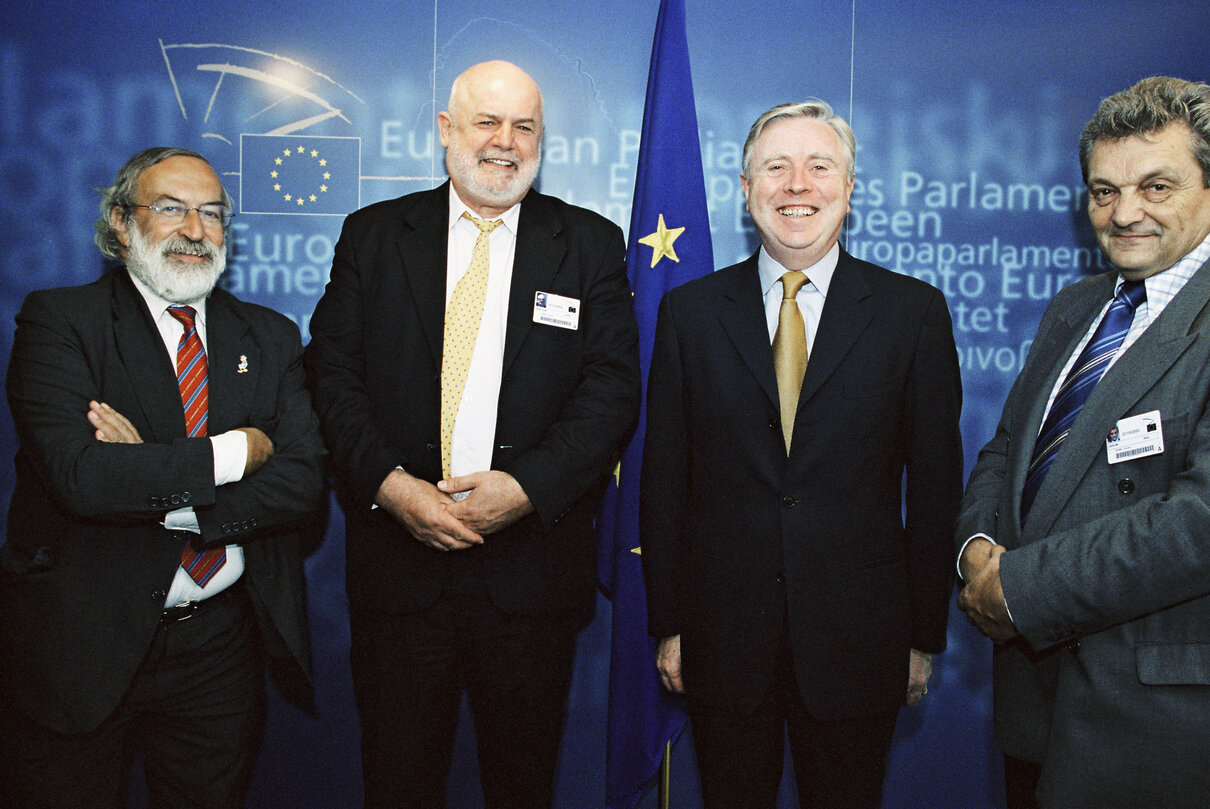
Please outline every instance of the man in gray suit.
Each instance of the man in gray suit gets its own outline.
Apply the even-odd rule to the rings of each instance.
[[[1202,807],[1210,788],[1210,481],[1210,85],[1153,77],[1104,100],[1080,137],[1080,162],[1089,193],[1089,216],[1101,249],[1116,269],[1065,288],[1048,307],[993,439],[983,448],[968,485],[957,526],[960,571],[965,585],[958,602],[973,624],[996,642],[994,654],[995,730],[1005,761],[1010,807]]]

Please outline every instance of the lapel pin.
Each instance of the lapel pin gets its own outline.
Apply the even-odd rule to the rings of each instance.
[[[237,373],[243,374],[248,372],[248,360],[246,355],[240,355],[238,364],[237,369]]]

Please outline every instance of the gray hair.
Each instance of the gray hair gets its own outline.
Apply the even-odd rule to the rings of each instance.
[[[1079,156],[1083,179],[1087,184],[1091,151],[1096,142],[1117,140],[1157,132],[1176,122],[1184,123],[1190,130],[1190,147],[1203,175],[1203,185],[1210,188],[1210,85],[1176,78],[1158,76],[1144,79],[1129,88],[1104,99],[1091,119],[1084,127],[1079,140]]]
[[[794,118],[804,118],[817,120],[831,127],[836,133],[840,141],[848,177],[852,179],[855,175],[855,159],[856,141],[851,128],[844,118],[836,114],[828,103],[818,99],[811,99],[807,101],[782,104],[770,109],[761,115],[752,126],[743,147],[742,158],[742,169],[744,177],[749,177],[750,162],[756,141],[768,125],[779,120]]]
[[[187,149],[172,147],[154,147],[143,150],[131,157],[119,171],[113,184],[97,190],[101,194],[100,207],[100,216],[95,225],[96,233],[93,239],[105,257],[120,260],[122,247],[110,219],[111,210],[116,206],[122,209],[127,223],[133,218],[135,202],[134,195],[138,180],[143,171],[171,157],[189,157],[199,159],[210,165],[208,160],[199,153]],[[231,198],[224,187],[222,193],[222,202],[229,210],[233,207]]]

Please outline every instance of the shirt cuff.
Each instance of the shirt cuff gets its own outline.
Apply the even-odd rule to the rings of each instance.
[[[232,430],[210,438],[212,445],[214,461],[214,480],[216,486],[241,481],[247,460],[247,435],[241,430]]]
[[[977,539],[983,539],[995,544],[995,539],[984,533],[976,533],[966,540],[962,546],[959,552],[955,563],[959,580],[966,582],[962,576],[960,560],[964,554],[967,547],[971,542]]]
[[[956,564],[959,579],[965,581],[962,577],[961,572],[960,561],[968,545],[973,541],[977,539],[983,539],[995,544],[995,540],[988,535],[983,533],[976,533],[966,540],[960,550]],[[1005,610],[1008,615],[1010,621],[1015,625],[1010,608],[1007,602],[1007,596],[1005,593],[1003,597]]]

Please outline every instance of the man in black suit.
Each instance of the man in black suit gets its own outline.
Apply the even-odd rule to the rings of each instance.
[[[6,805],[25,807],[114,807],[121,802],[134,753],[142,753],[152,807],[239,807],[258,749],[264,710],[262,659],[266,657],[288,693],[310,697],[310,667],[297,522],[316,509],[321,490],[323,449],[305,385],[298,331],[287,319],[263,307],[243,303],[214,286],[225,265],[224,241],[231,203],[216,174],[200,154],[157,147],[131,157],[103,196],[97,242],[107,257],[124,259],[126,265],[85,286],[31,293],[19,314],[6,390],[20,442],[6,542],[0,549],[0,727]]]
[[[763,248],[748,260],[671,290],[661,303],[650,373],[640,521],[651,633],[660,639],[657,663],[667,689],[687,694],[706,808],[774,807],[787,726],[802,806],[876,807],[899,705],[914,705],[926,691],[933,653],[943,650],[952,577],[947,544],[961,490],[962,458],[958,424],[961,390],[950,318],[943,295],[931,286],[850,257],[837,243],[853,186],[855,145],[851,129],[825,104],[818,101],[777,106],[756,120],[745,143],[741,181]]]
[[[604,480],[636,418],[639,396],[637,342],[620,229],[596,214],[530,190],[539,167],[543,106],[534,80],[512,64],[489,61],[466,70],[452,85],[449,109],[437,116],[450,182],[438,188],[373,205],[348,217],[337,245],[330,282],[312,318],[308,369],[322,426],[342,484],[345,505],[353,674],[361,721],[366,807],[442,807],[461,694],[470,696],[487,807],[549,807],[578,617],[592,604],[595,555],[593,524]]]

